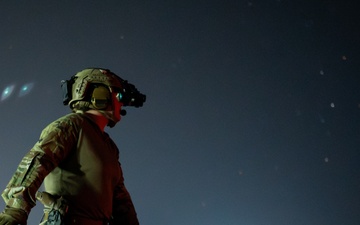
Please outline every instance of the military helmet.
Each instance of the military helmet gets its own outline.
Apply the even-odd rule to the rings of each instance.
[[[89,68],[81,71],[72,76],[70,80],[63,80],[61,85],[63,90],[63,104],[68,105],[74,110],[75,105],[78,109],[83,107],[82,111],[87,108],[105,109],[110,105],[105,103],[111,103],[111,92],[119,93],[117,95],[118,100],[123,103],[123,106],[142,107],[144,102],[146,101],[146,96],[138,91],[134,85],[125,80],[124,80],[109,70],[101,68]]]
[[[73,76],[69,82],[71,87],[72,88],[68,87],[69,94],[71,94],[68,99],[64,99],[64,104],[69,104],[70,108],[73,108],[74,104],[79,101],[83,101],[90,102],[91,95],[92,95],[96,86],[108,88],[110,93],[114,90],[119,93],[122,88],[122,84],[123,80],[118,76],[107,69],[97,68],[88,68],[90,69],[85,69],[77,73]]]

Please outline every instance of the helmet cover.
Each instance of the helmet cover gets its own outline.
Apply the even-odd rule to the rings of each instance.
[[[122,88],[122,84],[123,80],[118,76],[107,69],[95,68],[88,68],[90,69],[85,69],[79,72],[73,76],[73,82],[71,93],[72,91],[72,98],[69,102],[70,108],[74,109],[73,108],[75,103],[79,101],[84,101],[89,102],[91,97],[94,85],[102,85],[108,88],[110,92],[116,91],[120,91]]]

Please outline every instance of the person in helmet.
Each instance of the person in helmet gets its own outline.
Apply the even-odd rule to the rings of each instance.
[[[114,127],[120,120],[123,114],[122,106],[130,106],[141,107],[145,101],[145,95],[141,94],[134,86],[107,69],[95,68],[91,68],[80,71],[69,80],[62,83],[64,96],[63,103],[70,106],[72,113],[64,116],[51,123],[42,131],[39,139],[32,148],[24,157],[2,194],[6,207],[0,215],[0,225],[8,225],[27,224],[28,215],[38,199],[45,205],[44,214],[41,224],[55,224],[102,225],[106,224],[123,225],[135,225],[139,224],[134,206],[131,197],[124,184],[124,180],[121,166],[119,162],[119,151],[114,142],[104,130],[105,126]],[[38,190],[43,183],[45,191],[40,193]]]

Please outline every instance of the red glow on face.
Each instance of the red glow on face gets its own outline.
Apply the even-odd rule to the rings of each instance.
[[[120,111],[121,113],[121,108],[123,105],[123,103],[119,101],[117,97],[118,93],[112,93],[112,95],[113,103],[112,101],[113,107],[113,113],[114,118],[116,121],[120,121],[121,120],[121,116]]]

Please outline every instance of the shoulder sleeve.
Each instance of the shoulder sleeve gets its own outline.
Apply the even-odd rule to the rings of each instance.
[[[21,209],[29,214],[31,209],[36,204],[35,193],[41,185],[45,177],[64,159],[77,143],[77,137],[82,118],[74,114],[69,114],[69,115],[61,118],[48,125],[42,132],[38,141],[28,153],[24,156],[2,195],[5,202],[8,207]]]

